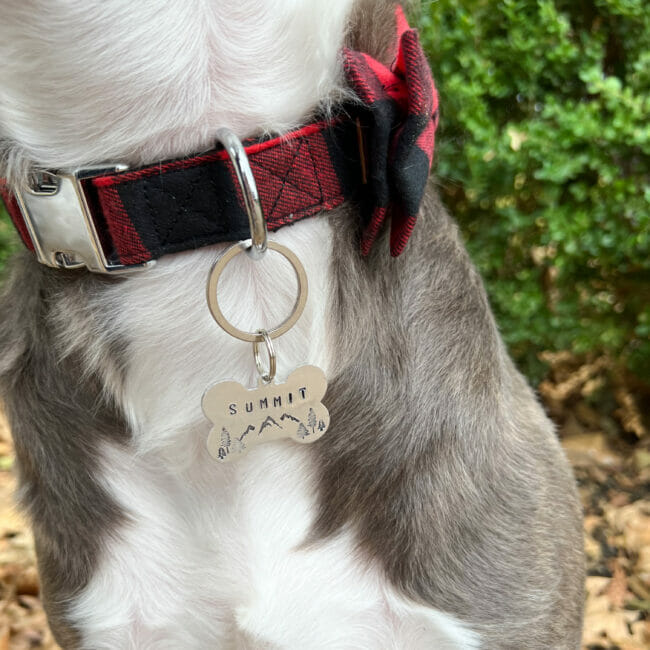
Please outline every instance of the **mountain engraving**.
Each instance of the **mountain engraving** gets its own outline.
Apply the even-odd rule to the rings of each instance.
[[[232,462],[257,445],[286,438],[304,444],[311,443],[325,434],[330,420],[328,412],[322,401],[327,388],[326,378],[322,370],[314,366],[304,366],[293,371],[284,383],[263,384],[260,380],[256,388],[250,389],[234,381],[221,382],[208,389],[203,398],[202,404],[204,412],[213,425],[208,438],[208,451],[218,462]]]
[[[264,421],[260,427],[258,434],[258,436],[262,434],[265,429],[269,427],[274,426],[279,428],[282,429],[283,427],[277,423],[273,417],[269,416],[267,416],[267,417]]]

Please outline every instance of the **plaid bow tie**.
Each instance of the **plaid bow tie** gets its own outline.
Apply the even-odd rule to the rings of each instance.
[[[365,221],[360,249],[364,255],[368,253],[392,206],[390,249],[393,257],[402,253],[413,230],[430,171],[434,151],[435,133],[438,122],[438,97],[431,73],[416,30],[410,29],[400,6],[397,10],[398,42],[397,56],[390,69],[365,53],[344,49],[345,69],[350,84],[367,108],[365,143],[366,143],[370,205],[366,207]]]

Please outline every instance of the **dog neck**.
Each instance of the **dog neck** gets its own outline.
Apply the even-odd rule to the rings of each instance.
[[[317,107],[340,101],[343,89],[339,55],[351,18],[354,0],[291,2],[276,0],[223,0],[217,4],[193,0],[174,5],[107,0],[91,12],[86,4],[68,3],[55,7],[41,0],[7,3],[0,26],[0,51],[4,63],[0,72],[3,102],[0,124],[6,169],[2,173],[15,181],[31,166],[61,168],[99,164],[108,160],[120,160],[132,166],[212,148],[215,129],[226,126],[242,138],[279,133],[298,126]],[[15,51],[29,52],[29,56],[13,56]]]
[[[257,175],[265,182],[270,178],[271,188],[262,188],[260,195],[267,198],[264,212],[269,220],[268,227],[279,227],[320,211],[335,208],[346,198],[364,204],[362,250],[366,255],[385,219],[389,198],[398,214],[391,231],[391,254],[400,255],[413,229],[433,155],[434,137],[438,117],[437,94],[415,31],[410,28],[400,6],[395,11],[396,28],[393,62],[390,69],[369,55],[345,47],[343,58],[351,103],[332,119],[322,119],[333,93],[319,100],[320,121],[251,147],[250,152],[272,151],[265,159],[276,171],[260,166]],[[26,245],[37,253],[40,262],[59,268],[74,268],[83,265],[99,273],[142,264],[168,252],[177,252],[213,243],[240,239],[245,229],[233,215],[214,211],[234,190],[214,180],[218,169],[230,176],[220,156],[223,152],[164,162],[125,172],[124,159],[114,164],[104,163],[101,171],[82,169],[66,175],[55,170],[47,173],[51,183],[33,199],[33,191],[19,191],[15,197],[7,193],[7,184],[0,178],[0,188],[7,207]],[[66,187],[77,187],[72,193],[81,197],[92,183],[99,196],[87,201],[105,210],[99,224],[107,224],[112,236],[98,230],[89,207],[79,206],[79,229],[93,228],[93,243],[79,251],[79,235],[73,227],[69,236],[59,231],[43,238],[41,217],[46,231],[53,217],[45,195],[60,208]],[[186,228],[187,242],[159,236],[161,232],[171,232],[164,220],[170,213],[174,224],[181,211],[191,223],[190,195],[184,196],[180,205],[176,204],[179,186],[191,185],[193,198],[203,188],[198,206],[212,204],[213,219],[233,226],[210,235],[201,222],[196,230]],[[128,215],[127,202],[134,203],[134,218],[142,220],[148,206],[153,225],[144,223],[144,230],[129,226],[126,246],[121,245]],[[290,198],[284,194],[290,168],[299,169],[301,189]],[[128,202],[113,185],[139,183],[145,191],[144,203],[127,188]],[[158,194],[167,192],[173,204],[150,203],[147,192],[154,176]],[[211,183],[202,182],[193,169],[215,167],[210,173]],[[370,189],[371,205],[351,189],[367,185]],[[364,138],[372,137],[372,160],[366,160]],[[281,195],[287,213],[274,214]],[[313,176],[315,195],[307,191],[309,172]],[[144,232],[154,236],[146,247],[141,241]],[[112,249],[98,253],[104,241],[113,243]],[[356,112],[367,109],[363,124]],[[213,138],[217,140],[224,129],[216,129]],[[106,167],[119,173],[105,176]],[[111,186],[109,199],[104,196],[106,186]],[[298,156],[304,147],[308,160]],[[326,170],[322,180],[318,178],[319,170]],[[307,214],[302,208],[305,194]],[[226,128],[234,142],[236,136]],[[71,214],[74,206],[64,208]],[[295,152],[287,144],[293,141]]]

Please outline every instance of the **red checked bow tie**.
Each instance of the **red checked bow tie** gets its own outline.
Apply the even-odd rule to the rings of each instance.
[[[438,121],[438,98],[432,76],[416,30],[410,29],[402,10],[399,6],[397,12],[398,46],[396,59],[390,69],[366,54],[344,49],[346,75],[353,89],[366,106],[365,123],[368,130],[367,136],[370,192],[371,198],[361,239],[361,250],[364,255],[368,253],[389,211],[389,206],[393,206],[390,243],[391,255],[396,256],[402,253],[413,230],[431,167]]]
[[[397,54],[390,69],[365,53],[344,49],[345,73],[360,102],[345,106],[334,118],[313,123],[275,139],[245,143],[269,231],[341,205],[346,199],[358,202],[361,212],[361,252],[367,254],[390,213],[391,217],[390,251],[395,257],[403,251],[415,225],[431,166],[438,115],[438,96],[417,32],[409,27],[400,7],[397,11]],[[72,174],[48,174],[50,181],[62,183],[57,191],[44,191],[38,201],[31,192],[12,192],[0,180],[0,191],[12,219],[23,240],[47,264],[66,267],[66,251],[56,252],[56,245],[43,240],[53,236],[46,228],[33,225],[56,197],[67,191],[83,204],[84,223],[101,247],[103,263],[93,270],[105,271],[139,265],[167,254],[221,242],[243,240],[250,236],[243,196],[226,152],[219,149],[192,157],[169,161],[134,170],[86,170]]]

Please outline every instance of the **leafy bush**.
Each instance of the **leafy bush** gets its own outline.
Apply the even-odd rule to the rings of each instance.
[[[607,355],[646,380],[650,377],[650,10],[645,0],[441,0],[428,3],[417,18],[441,96],[441,126],[437,148],[437,173],[445,201],[461,223],[472,255],[486,280],[491,300],[504,336],[516,358],[531,377],[539,378],[544,370],[538,356],[542,350],[570,350],[578,354]]]
[[[4,205],[0,199],[0,279],[1,279],[7,259],[18,246],[18,238],[9,218],[4,208]]]

